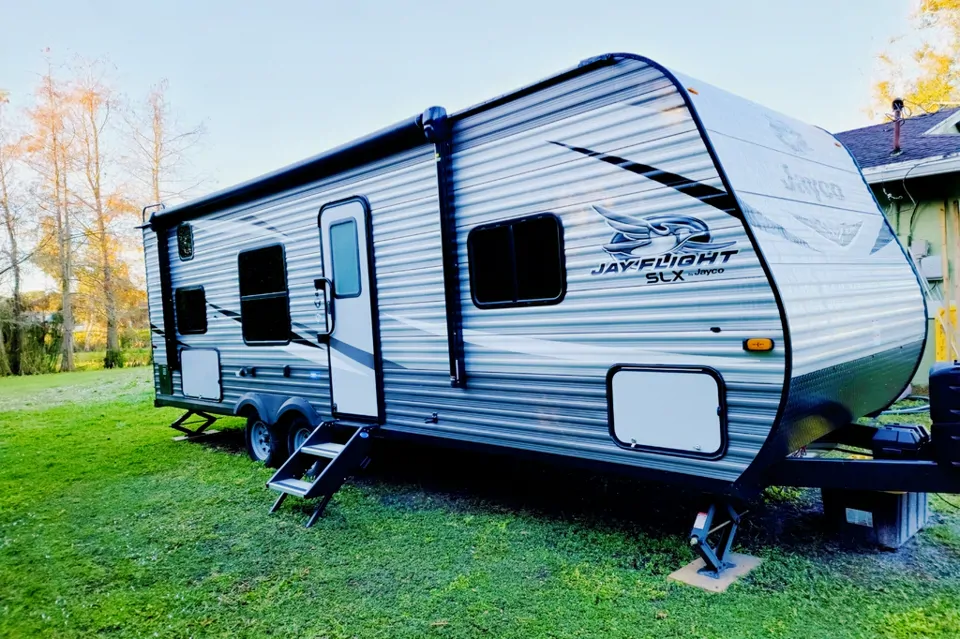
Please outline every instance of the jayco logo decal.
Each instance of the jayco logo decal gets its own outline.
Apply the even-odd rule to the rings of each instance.
[[[595,209],[615,232],[603,249],[613,259],[601,263],[590,275],[621,275],[631,272],[644,274],[647,283],[686,281],[687,277],[716,275],[724,272],[723,266],[740,251],[734,247],[736,241],[714,242],[708,225],[696,217],[671,214],[656,214],[640,217],[632,216],[594,205]]]
[[[767,116],[768,123],[779,141],[786,147],[798,154],[808,154],[812,149],[801,134],[784,121]]]
[[[826,200],[844,200],[845,197],[841,187],[836,183],[819,180],[791,173],[789,165],[781,164],[784,174],[784,176],[781,181],[786,190],[811,196],[819,202]]]

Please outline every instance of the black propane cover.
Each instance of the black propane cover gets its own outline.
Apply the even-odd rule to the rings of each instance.
[[[933,365],[930,370],[929,381],[930,414],[932,423],[955,423],[960,422],[960,362],[941,362]]]
[[[960,363],[956,362],[950,363],[938,363],[931,367],[929,380],[930,384],[930,408],[932,441],[936,457],[939,461],[951,466],[960,468]]]

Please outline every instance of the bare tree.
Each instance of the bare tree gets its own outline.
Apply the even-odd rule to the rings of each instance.
[[[36,92],[36,104],[29,114],[32,130],[26,139],[29,163],[40,179],[40,192],[44,195],[36,202],[42,214],[41,228],[45,238],[41,240],[41,246],[53,249],[52,255],[40,255],[39,264],[58,278],[60,289],[63,337],[61,347],[61,370],[74,370],[74,331],[75,325],[73,303],[74,261],[76,239],[73,234],[71,204],[71,193],[68,187],[73,141],[67,126],[68,98],[64,87],[55,76],[50,63]]]
[[[167,199],[180,197],[201,184],[202,180],[191,182],[185,174],[188,160],[188,153],[203,137],[205,130],[202,124],[187,129],[181,128],[174,118],[167,96],[169,82],[162,80],[152,88],[143,106],[128,119],[132,132],[135,171],[134,175],[147,187],[152,203],[158,203]]]
[[[21,268],[22,260],[19,242],[21,235],[20,205],[12,201],[11,194],[12,173],[16,150],[8,124],[5,118],[5,110],[9,102],[6,92],[0,91],[0,213],[6,236],[6,252],[9,264],[7,268],[12,274],[11,320],[9,330],[11,347],[7,353],[4,327],[0,324],[0,356],[5,372],[16,374],[20,372],[19,358],[22,342],[22,333],[21,318],[23,306],[21,296]]]
[[[81,268],[80,273],[90,279],[98,293],[95,297],[103,301],[102,314],[106,324],[106,353],[104,364],[106,368],[121,366],[123,361],[119,340],[117,299],[115,290],[116,250],[117,241],[110,224],[118,215],[128,212],[128,208],[117,205],[124,200],[120,195],[108,193],[107,174],[110,158],[107,150],[107,127],[115,104],[111,89],[103,82],[102,63],[81,62],[77,67],[71,98],[73,128],[76,136],[78,160],[83,188],[75,190],[75,196],[87,213],[84,228],[88,247],[92,253],[92,268]]]

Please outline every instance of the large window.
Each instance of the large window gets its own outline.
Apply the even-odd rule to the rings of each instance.
[[[175,290],[175,311],[177,331],[183,335],[206,333],[207,323],[205,293],[203,286],[181,287]]]
[[[361,292],[361,282],[357,228],[356,220],[350,218],[330,225],[329,231],[331,252],[332,278],[334,282],[335,298],[358,297]]]
[[[563,298],[566,288],[562,225],[558,217],[552,214],[542,214],[474,228],[468,235],[468,251],[471,288],[474,303],[480,308],[559,303]]]
[[[284,249],[282,245],[273,245],[263,248],[242,252],[238,256],[241,319],[243,339],[247,344],[262,345],[289,343],[291,329]]]

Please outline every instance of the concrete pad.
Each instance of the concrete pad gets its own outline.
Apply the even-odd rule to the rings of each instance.
[[[218,434],[220,431],[212,429],[193,436],[185,435],[174,437],[171,439],[176,442],[183,441],[196,441],[204,439],[204,438]]]
[[[669,575],[668,579],[697,587],[712,592],[724,592],[735,581],[740,577],[746,575],[760,564],[762,560],[757,557],[736,553],[730,553],[726,559],[735,565],[722,572],[719,579],[697,572],[706,565],[703,560],[699,558]]]

